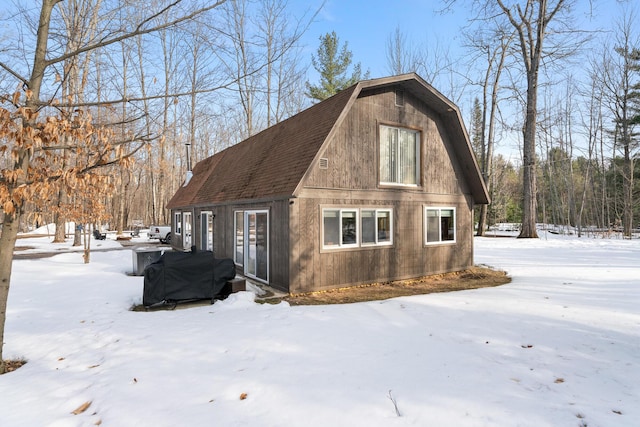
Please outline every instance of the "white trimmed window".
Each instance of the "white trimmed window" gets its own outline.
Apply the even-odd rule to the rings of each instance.
[[[424,222],[425,244],[450,243],[455,243],[456,239],[456,210],[452,207],[425,207],[424,212]]]
[[[417,186],[420,182],[420,173],[421,169],[420,160],[420,131],[404,128],[380,125],[380,184],[395,185]]]
[[[392,209],[361,209],[361,242],[363,246],[374,245],[390,245],[393,243],[392,220]]]
[[[393,245],[393,231],[392,226],[393,220],[392,209],[346,208],[323,208],[322,213],[322,243],[323,249],[334,249],[389,245]]]
[[[192,212],[183,212],[182,226],[183,228],[183,248],[190,248],[192,245]]]
[[[179,211],[174,213],[174,234],[178,235],[182,234],[182,212]]]
[[[236,264],[240,265],[244,265],[244,211],[235,211],[234,216],[234,245],[235,249],[234,254],[234,260]]]
[[[323,209],[322,213],[323,219],[323,247],[328,248],[358,247],[358,211],[355,209],[331,209]]]

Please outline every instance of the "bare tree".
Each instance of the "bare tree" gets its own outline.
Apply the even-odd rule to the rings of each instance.
[[[39,192],[43,194],[46,188],[44,184],[56,181],[77,182],[90,178],[90,172],[100,167],[130,158],[131,153],[124,153],[122,144],[99,139],[105,145],[89,158],[89,163],[80,168],[62,171],[58,178],[44,175],[34,176],[35,167],[41,165],[41,160],[33,156],[42,154],[45,148],[49,156],[59,155],[59,135],[87,129],[83,114],[79,113],[74,117],[54,120],[52,113],[46,115],[57,88],[52,86],[49,79],[44,83],[45,76],[55,75],[55,67],[73,58],[142,34],[149,34],[188,20],[220,5],[222,1],[212,3],[203,9],[179,10],[182,0],[156,10],[148,6],[150,14],[127,29],[116,28],[103,32],[104,36],[87,42],[72,50],[59,49],[59,46],[49,46],[52,17],[55,8],[62,0],[43,0],[36,29],[33,49],[24,50],[34,52],[33,60],[26,65],[27,74],[11,66],[0,56],[0,69],[17,81],[20,89],[11,96],[2,98],[7,108],[2,109],[1,119],[12,131],[2,136],[11,144],[12,160],[9,168],[4,170],[0,182],[0,193],[4,216],[0,238],[0,372],[4,371],[2,352],[7,299],[10,285],[12,261],[20,220],[25,211],[26,200]],[[156,18],[176,13],[174,18],[158,24]],[[63,108],[77,103],[70,102],[66,105],[60,103],[57,108]],[[38,118],[47,115],[47,121]],[[49,95],[44,94],[43,88],[48,91]],[[77,139],[83,134],[74,134]]]
[[[320,10],[306,12],[300,19],[292,20],[287,13],[288,4],[286,0],[262,0],[256,19],[259,31],[257,35],[258,45],[265,51],[266,67],[263,71],[262,83],[266,109],[266,126],[270,126],[293,114],[298,112],[303,108],[297,101],[295,94],[301,94],[303,90],[305,67],[302,66],[301,51],[299,44],[300,39]]]
[[[538,238],[536,227],[537,217],[537,208],[536,130],[538,107],[538,97],[539,73],[545,53],[544,47],[550,25],[556,17],[567,5],[567,0],[534,0],[518,1],[496,0],[497,5],[516,32],[521,62],[525,69],[526,81],[526,108],[523,133],[523,216],[519,238]]]
[[[496,128],[498,117],[499,96],[501,89],[500,81],[514,36],[514,32],[509,32],[497,25],[487,33],[482,31],[471,31],[468,37],[471,49],[479,53],[486,62],[484,74],[480,80],[480,84],[482,88],[482,96],[480,116],[480,131],[477,136],[477,150],[482,174],[490,195],[492,194],[493,180],[493,161],[496,138]],[[483,236],[487,225],[488,205],[481,205],[479,213],[477,231],[477,235]]]
[[[640,39],[635,31],[636,25],[636,13],[632,10],[626,10],[616,31],[613,49],[607,49],[601,70],[601,82],[605,88],[604,96],[614,119],[615,127],[613,131],[614,145],[612,156],[615,160],[617,146],[622,151],[623,161],[621,170],[623,186],[622,198],[623,204],[621,221],[624,235],[630,238],[633,222],[634,152],[638,145],[635,129],[640,122],[638,108],[640,101],[640,95],[638,91],[640,74]]]
[[[421,58],[420,50],[414,48],[411,43],[407,40],[407,36],[401,30],[400,26],[397,26],[392,34],[389,35],[386,44],[386,48],[387,68],[392,75],[396,75],[413,72],[418,72],[419,68],[426,62]]]

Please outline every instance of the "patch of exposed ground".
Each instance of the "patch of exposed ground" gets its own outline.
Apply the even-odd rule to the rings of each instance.
[[[307,305],[340,304],[389,299],[395,297],[464,290],[498,286],[511,282],[511,278],[505,272],[481,266],[477,266],[463,271],[429,276],[413,279],[371,284],[345,288],[301,294],[293,294],[279,298],[270,299],[264,301],[277,303],[282,300],[286,301],[293,305]]]
[[[27,361],[23,359],[20,359],[16,360],[4,360],[4,367],[5,369],[4,374],[12,372],[16,370],[22,366],[27,363]]]
[[[370,284],[301,294],[283,294],[279,296],[269,291],[255,298],[255,302],[275,304],[285,300],[292,305],[312,305],[341,304],[380,300],[403,296],[417,295],[440,292],[447,292],[498,286],[511,282],[511,278],[504,271],[496,270],[482,266],[476,266],[469,269],[457,272],[428,276],[412,279]],[[148,311],[181,309],[212,304],[211,299],[162,304],[151,307],[140,305],[131,306],[131,311]]]

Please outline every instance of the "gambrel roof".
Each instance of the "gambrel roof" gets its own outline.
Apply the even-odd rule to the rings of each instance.
[[[362,91],[390,86],[397,86],[421,99],[439,115],[461,166],[475,203],[484,204],[489,203],[489,197],[478,167],[459,109],[454,104],[414,73],[362,81],[315,105],[267,129],[196,164],[193,170],[193,177],[185,186],[181,186],[167,205],[168,209],[217,204],[233,201],[260,199],[294,198],[308,170],[314,165],[325,142],[329,140]]]

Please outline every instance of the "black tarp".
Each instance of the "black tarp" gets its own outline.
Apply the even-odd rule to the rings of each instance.
[[[230,259],[216,259],[211,251],[185,252],[168,252],[163,253],[158,261],[147,266],[144,271],[143,306],[149,306],[164,302],[177,302],[198,299],[212,299],[220,294],[227,281],[232,280],[236,274],[234,261]]]

